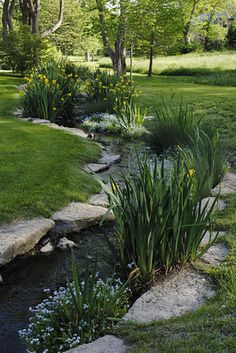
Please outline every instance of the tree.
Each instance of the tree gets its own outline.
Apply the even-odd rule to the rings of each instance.
[[[125,45],[126,41],[127,19],[128,0],[119,0],[114,2],[112,1],[96,0],[96,2],[98,13],[100,25],[100,31],[104,47],[108,56],[110,57],[113,65],[114,71],[117,75],[125,75],[126,71],[126,54]],[[109,30],[114,33],[113,39],[109,34]],[[111,29],[111,25],[113,25],[113,29]],[[114,41],[112,46],[111,41]]]

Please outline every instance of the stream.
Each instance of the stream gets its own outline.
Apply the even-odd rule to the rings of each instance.
[[[28,308],[33,307],[42,301],[45,297],[44,288],[55,290],[66,284],[67,279],[70,275],[71,261],[71,250],[63,251],[56,250],[55,252],[49,255],[30,255],[16,259],[2,270],[1,273],[4,280],[4,285],[0,286],[0,353],[25,353],[26,350],[18,335],[18,331],[28,326],[29,313]],[[114,226],[109,225],[100,227],[92,227],[91,229],[76,233],[71,234],[67,237],[79,245],[74,250],[76,258],[81,269],[81,275],[83,274],[83,270],[86,257],[88,255],[92,262],[97,253],[98,259],[99,271],[101,278],[106,278],[112,272],[104,258],[104,252],[108,251],[105,235],[114,232]],[[135,158],[129,157],[134,155],[134,146],[138,149],[144,149],[143,142],[129,142],[125,143],[121,140],[101,137],[97,136],[96,140],[103,143],[110,154],[120,154],[122,158],[121,163],[111,166],[109,170],[99,174],[104,181],[108,181],[110,174],[115,180],[119,180],[119,171],[127,172],[129,163],[135,170]]]

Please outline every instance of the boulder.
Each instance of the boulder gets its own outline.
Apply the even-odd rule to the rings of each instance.
[[[209,197],[202,199],[202,205],[201,203],[202,209],[207,205],[206,210],[207,213],[210,210],[214,203],[216,199],[216,197]],[[216,203],[214,207],[214,211],[221,211],[225,209],[226,205],[226,203],[224,201],[219,199]]]
[[[102,157],[99,161],[99,163],[106,164],[110,166],[110,165],[119,163],[121,160],[121,156],[119,155],[111,155],[107,152],[104,149],[102,153]]]
[[[114,336],[110,335],[106,335],[106,336],[100,338],[88,344],[84,344],[77,347],[78,348],[71,349],[64,353],[125,353],[127,350],[127,348],[122,340]]]
[[[19,255],[23,255],[32,250],[39,241],[43,237],[53,228],[55,224],[53,220],[42,218],[38,218],[30,220],[17,222],[8,225],[0,226],[0,267],[8,263],[12,260]]]
[[[42,125],[50,123],[50,121],[45,119],[34,119],[32,120],[31,120],[33,124]]]

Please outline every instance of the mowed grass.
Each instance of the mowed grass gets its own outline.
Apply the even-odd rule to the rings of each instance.
[[[148,109],[148,113],[152,115],[155,114],[155,110],[161,105],[163,100],[168,104],[172,106],[178,105],[182,98],[185,104],[193,105],[197,117],[201,117],[208,124],[216,126],[219,130],[224,141],[228,146],[232,161],[234,158],[235,160],[236,152],[236,87],[217,86],[201,84],[197,84],[194,77],[178,76],[154,76],[148,79],[145,75],[137,74],[135,76],[135,83],[142,89],[143,93],[140,99],[143,105]]]
[[[236,70],[236,51],[226,51],[224,52],[202,53],[194,53],[182,55],[174,56],[167,56],[167,57],[156,55],[154,59],[153,66],[153,74],[160,74],[164,72],[168,72],[170,73],[178,71],[179,73],[184,72],[192,74],[203,73],[201,74],[229,70]],[[96,68],[100,67],[104,68],[110,68],[112,67],[110,58],[106,57],[95,57],[95,61],[88,63],[84,63],[84,57],[76,56],[72,56],[68,58],[74,62],[80,65],[88,65],[92,68]],[[133,68],[134,72],[146,74],[148,72],[149,62],[148,58],[138,58],[134,57],[133,62]],[[129,59],[127,59],[127,68],[129,71]]]
[[[100,149],[96,145],[89,141],[58,131],[46,127],[33,125],[32,123],[20,121],[12,117],[10,113],[18,103],[19,95],[16,89],[16,85],[20,84],[20,79],[12,77],[0,76],[0,223],[5,223],[20,219],[26,219],[38,216],[42,216],[49,217],[52,213],[74,200],[85,201],[91,193],[96,193],[99,189],[97,183],[88,175],[82,172],[80,168],[85,162],[94,161],[100,156]]]

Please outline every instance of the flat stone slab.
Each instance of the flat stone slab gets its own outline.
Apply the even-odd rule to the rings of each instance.
[[[8,263],[13,260],[16,256],[25,254],[32,250],[42,237],[46,235],[48,231],[52,229],[55,225],[55,222],[53,220],[42,218],[12,223],[11,224],[0,227],[0,267]]]
[[[187,312],[193,311],[204,304],[205,300],[210,298],[215,295],[215,289],[208,279],[201,273],[194,270],[183,270],[178,273],[170,275],[166,279],[150,289],[139,298],[137,300],[129,310],[123,319],[135,321],[142,323],[147,323],[153,321],[153,320],[166,319],[173,317],[180,316]]]
[[[222,195],[226,195],[232,193],[236,193],[236,174],[234,173],[226,173],[223,179],[222,183],[221,183],[214,188],[211,192],[212,195],[215,196],[220,192]]]
[[[31,120],[33,124],[42,125],[50,123],[50,121],[45,119],[31,119]]]
[[[90,163],[91,164],[87,164],[83,169],[85,171],[89,173],[100,173],[104,171],[109,169],[109,165],[108,164],[104,164]]]
[[[207,213],[211,208],[213,205],[215,201],[216,197],[209,197],[202,199],[202,205],[201,203],[202,209],[207,205],[206,210]],[[225,209],[226,207],[226,203],[224,201],[219,199],[216,203],[214,207],[214,211],[221,211]]]
[[[119,163],[121,160],[121,156],[119,155],[111,155],[107,152],[104,150],[102,153],[102,158],[98,161],[101,163],[108,164],[110,167],[110,165]]]
[[[205,245],[208,244],[208,243],[210,239],[210,233],[211,232],[207,231],[204,237],[201,242],[201,245]],[[212,237],[211,240],[214,240],[216,237],[218,232],[217,231],[213,231],[212,233]],[[218,237],[224,237],[226,234],[226,232],[222,231],[220,231],[218,235]]]
[[[201,258],[203,261],[213,266],[219,266],[220,262],[222,262],[227,255],[228,255],[229,251],[228,247],[223,243],[219,243],[212,245],[208,250]]]
[[[105,193],[101,193],[99,194],[93,195],[89,197],[88,203],[93,205],[98,206],[107,207],[108,205],[108,198],[106,194]]]
[[[74,202],[65,207],[64,209],[53,214],[52,218],[56,223],[56,225],[62,225],[65,232],[74,231],[78,231],[82,229],[86,228],[98,222],[100,222],[107,213],[107,209],[103,207],[99,206],[90,205],[85,203]],[[113,219],[111,214],[107,216],[107,220]]]
[[[96,340],[95,341],[88,344],[84,344],[77,347],[78,348],[71,349],[64,353],[124,353],[128,350],[126,346],[122,340],[114,336],[110,335],[107,335],[103,337]]]
[[[87,138],[87,134],[82,131],[81,129],[65,127],[64,126],[60,126],[54,123],[48,123],[43,125],[46,125],[51,128],[64,131],[72,135],[78,136],[83,138]]]

